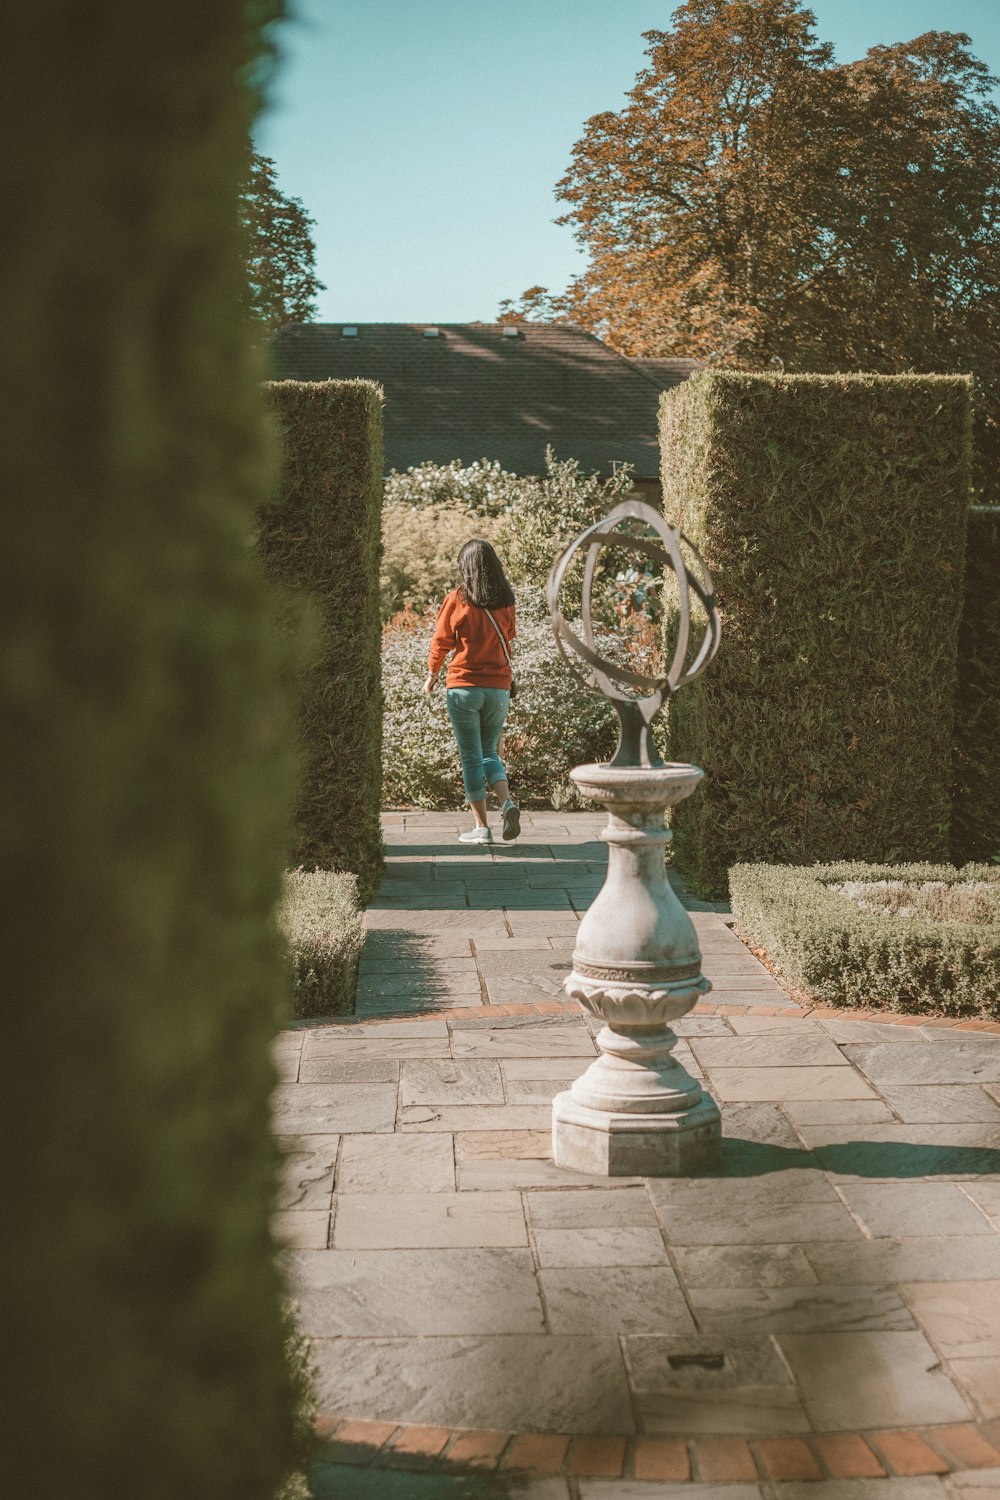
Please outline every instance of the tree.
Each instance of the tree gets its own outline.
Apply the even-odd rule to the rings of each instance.
[[[315,275],[315,249],[311,234],[313,222],[298,199],[286,197],[277,187],[275,164],[271,159],[251,150],[247,177],[239,198],[244,229],[248,275],[248,309],[253,320],[263,325],[269,335],[288,322],[309,321],[315,316],[314,298],[325,285]]]
[[[537,285],[528,288],[517,301],[505,298],[499,305],[497,323],[511,325],[528,322],[543,322],[566,321],[567,317],[563,298],[550,293],[547,288]]]
[[[972,371],[979,387],[981,440],[995,448],[1000,408],[995,352],[1000,324],[1000,114],[989,96],[995,81],[961,33],[929,32],[908,43],[871,49],[859,62],[837,66],[830,45],[816,41],[813,15],[797,0],[686,0],[675,13],[672,31],[647,31],[648,60],[622,110],[590,118],[557,191],[590,265],[556,302],[564,314],[599,333],[626,355],[686,354],[735,365],[776,365],[793,370]]]

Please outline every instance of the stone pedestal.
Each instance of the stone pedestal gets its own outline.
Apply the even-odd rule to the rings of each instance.
[[[712,1171],[720,1164],[721,1122],[717,1105],[671,1055],[677,1039],[669,1023],[685,1015],[712,986],[702,974],[696,931],[667,881],[663,852],[671,836],[664,826],[664,811],[694,791],[703,773],[695,766],[624,767],[604,764],[578,767],[570,774],[583,795],[608,807],[610,821],[601,836],[610,845],[606,883],[580,924],[566,992],[586,1010],[606,1022],[596,1039],[601,1053],[584,1074],[553,1101],[554,1154],[557,1165],[589,1173],[662,1176]]]

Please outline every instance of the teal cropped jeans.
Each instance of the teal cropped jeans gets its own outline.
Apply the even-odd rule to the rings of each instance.
[[[470,803],[484,800],[487,788],[506,778],[506,771],[497,753],[499,740],[509,708],[509,692],[504,689],[488,687],[459,687],[447,689],[447,709],[459,748],[464,788]]]

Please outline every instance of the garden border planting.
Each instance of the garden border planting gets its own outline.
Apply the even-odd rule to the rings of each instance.
[[[885,916],[865,911],[828,887],[844,881],[941,881],[951,884],[985,881],[1000,887],[1000,867],[970,864],[961,869],[933,864],[881,865],[846,862],[805,867],[741,863],[729,871],[734,930],[751,948],[763,950],[776,976],[792,989],[826,1004],[851,1008],[884,1007],[892,1011],[994,1017],[1000,1009],[1000,923],[982,924]]]

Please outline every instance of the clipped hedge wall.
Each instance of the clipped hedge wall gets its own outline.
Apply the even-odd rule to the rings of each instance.
[[[293,981],[293,1010],[298,1017],[354,1013],[358,970],[364,939],[364,929],[358,900],[357,881],[354,875],[323,870],[310,871],[294,870],[286,875],[285,896],[280,915],[281,925],[287,941]]]
[[[245,0],[178,0],[161,8],[115,0],[81,9],[57,0],[36,0],[9,13],[0,115],[17,203],[5,229],[0,289],[0,503],[4,504],[0,660],[4,1003],[0,1111],[7,1231],[0,1238],[5,1337],[0,1342],[0,1491],[17,1499],[269,1500],[296,1461],[280,1287],[269,1230],[277,1168],[269,1133],[270,1043],[287,1005],[286,959],[274,923],[294,797],[293,713],[281,680],[292,670],[292,641],[278,631],[279,603],[245,544],[275,468],[259,391],[260,371],[239,312],[243,275],[236,209],[250,113],[233,80],[249,69]]]
[[[303,775],[291,863],[308,868],[324,867],[356,873],[362,902],[375,892],[382,866],[380,822],[382,767],[379,582],[383,454],[381,389],[368,381],[272,382],[266,386],[267,400],[278,421],[284,458],[278,498],[261,509],[258,547],[270,575],[312,600],[319,623],[319,654],[305,676],[301,712]]]
[[[704,372],[662,397],[661,437],[664,514],[690,536],[712,571],[723,622],[723,642],[715,662],[670,705],[670,755],[706,769],[702,788],[677,809],[674,823],[676,862],[702,895],[724,895],[728,866],[747,859],[798,863],[847,858],[880,861],[948,858],[957,635],[961,607],[970,469],[971,416],[970,381],[959,376],[771,375]]]
[[[943,882],[950,885],[983,881],[994,886],[1000,899],[1000,869],[985,865],[967,865],[960,871],[949,865],[918,864],[870,865],[858,861],[806,867],[737,864],[730,872],[731,901],[736,930],[751,947],[764,950],[770,962],[789,987],[836,1006],[881,1008],[902,1012],[995,1017],[1000,1007],[1000,922],[980,923],[886,916],[863,910],[830,886],[849,881]]]
[[[1000,859],[1000,513],[975,511],[970,515],[965,581],[965,596],[960,634],[955,739],[952,840],[952,859],[960,864],[972,860]]]

